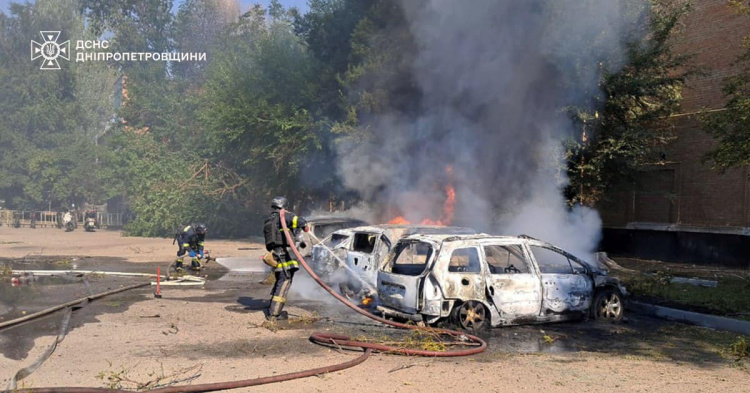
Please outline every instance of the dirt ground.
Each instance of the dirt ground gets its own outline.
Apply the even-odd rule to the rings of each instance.
[[[73,313],[70,331],[42,366],[18,385],[28,387],[69,386],[106,387],[118,384],[133,389],[132,381],[143,383],[166,377],[162,382],[195,378],[181,383],[195,384],[262,377],[344,362],[360,354],[328,348],[311,343],[308,338],[314,330],[378,337],[396,334],[325,300],[326,294],[312,289],[302,291],[306,277],[296,277],[288,308],[292,321],[273,326],[264,323],[263,308],[267,305],[269,287],[259,284],[262,274],[229,275],[219,266],[208,265],[209,279],[204,288],[163,287],[163,298],[155,299],[151,286],[100,299]],[[660,321],[633,315],[624,324],[610,325],[582,322],[495,329],[487,335],[489,350],[474,357],[440,359],[376,354],[361,365],[332,374],[232,391],[274,392],[278,391],[341,392],[349,391],[390,392],[396,391],[437,392],[478,390],[497,392],[536,391],[575,392],[750,392],[750,374],[745,363],[733,361],[725,352],[735,335]],[[68,256],[66,264],[75,259],[78,268],[152,272],[154,267],[171,261],[176,248],[169,239],[126,238],[113,231],[86,232],[2,227],[0,233],[0,265],[27,266],[54,266],[60,256]],[[62,317],[60,313],[0,332],[0,391],[18,370],[33,363],[54,342]],[[0,307],[0,315],[16,315],[74,299],[87,290],[94,293],[142,281],[91,277],[83,285],[80,281],[51,282],[36,286],[9,287],[2,276],[4,312]],[[206,244],[214,256],[258,256],[261,252],[259,243],[212,240],[208,237]]]
[[[122,236],[120,231],[101,230],[93,232],[86,232],[81,227],[71,232],[65,232],[59,229],[47,228],[41,228],[37,229],[0,227],[0,256],[8,258],[15,258],[49,256],[71,256],[84,257],[88,256],[107,257],[120,257],[132,262],[163,262],[172,260],[176,254],[177,246],[172,244],[173,239],[163,238],[146,238]],[[211,240],[209,232],[206,247],[214,257],[246,256],[250,250],[238,250],[238,248],[258,248],[259,244],[248,241]]]

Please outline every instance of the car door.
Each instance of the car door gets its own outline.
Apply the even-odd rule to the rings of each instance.
[[[416,240],[401,240],[388,255],[382,267],[378,272],[377,279],[378,293],[381,303],[384,305],[403,312],[415,314],[421,305],[420,290],[428,267],[432,262],[435,246],[427,242]]]
[[[563,313],[573,311],[584,311],[588,309],[592,301],[593,287],[593,282],[585,273],[585,269],[573,263],[563,254],[542,244],[530,244],[530,249],[541,275],[543,292],[542,311],[548,310],[554,313]]]
[[[441,286],[443,290],[446,299],[459,299],[463,301],[470,300],[485,300],[485,277],[481,260],[479,247],[474,245],[456,245],[454,249],[444,250],[451,253],[447,265],[441,262],[442,278]]]
[[[352,238],[350,250],[347,254],[347,264],[352,271],[365,281],[374,283],[377,271],[375,267],[375,259],[379,234],[370,232],[355,232]]]
[[[487,290],[495,307],[502,318],[511,321],[523,318],[528,319],[536,318],[540,313],[542,301],[542,294],[541,281],[533,269],[527,257],[522,244],[497,243],[484,245],[483,249],[488,270]]]

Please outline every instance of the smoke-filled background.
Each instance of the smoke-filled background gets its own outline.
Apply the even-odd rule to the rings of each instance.
[[[446,0],[400,2],[417,50],[410,68],[419,93],[417,114],[394,111],[368,119],[368,127],[376,130],[368,140],[355,146],[341,145],[338,169],[346,187],[357,190],[382,222],[402,214],[409,222],[436,221],[472,227],[478,230],[510,235],[525,233],[554,243],[582,256],[589,256],[599,240],[601,221],[596,211],[585,207],[568,208],[561,193],[565,183],[562,142],[566,138],[581,138],[581,130],[574,128],[566,107],[587,107],[599,92],[598,85],[602,64],[613,70],[624,58],[624,44],[634,25],[643,23],[647,4],[631,1],[509,1],[484,0],[467,3]],[[456,195],[453,219],[444,212],[447,197],[445,189],[452,184]]]

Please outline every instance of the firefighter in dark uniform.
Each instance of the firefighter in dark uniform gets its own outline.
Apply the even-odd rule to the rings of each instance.
[[[201,223],[189,225],[184,228],[176,235],[176,239],[178,246],[177,258],[175,263],[177,271],[181,271],[183,267],[183,259],[186,252],[192,258],[191,263],[191,267],[196,270],[201,269],[200,259],[204,258],[204,244],[207,227]]]
[[[264,235],[266,239],[266,249],[271,252],[276,263],[274,274],[276,280],[271,292],[271,300],[267,316],[268,320],[287,319],[287,313],[282,313],[287,294],[291,286],[294,274],[299,268],[299,263],[293,256],[287,239],[283,232],[283,227],[281,223],[280,211],[286,208],[288,202],[284,196],[277,196],[272,201],[271,206],[273,210],[264,223]],[[292,231],[291,236],[296,242],[301,234],[299,230],[309,231],[307,221],[291,212],[285,211],[285,220],[288,230]]]

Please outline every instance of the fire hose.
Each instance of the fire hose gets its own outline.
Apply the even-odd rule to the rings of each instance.
[[[370,349],[383,352],[436,357],[468,356],[482,352],[486,349],[486,342],[479,337],[461,332],[452,330],[418,326],[395,322],[372,314],[360,308],[336,292],[321,279],[317,275],[309,266],[297,249],[287,227],[284,215],[285,210],[281,210],[280,217],[285,236],[295,256],[305,269],[316,282],[334,297],[356,312],[369,318],[387,325],[404,329],[419,330],[461,338],[465,338],[479,345],[472,348],[459,350],[439,351],[421,350],[395,347],[386,345],[354,340],[346,336],[316,332],[311,335],[310,339],[317,343],[353,347],[359,347],[365,349]]]
[[[343,370],[357,365],[363,362],[375,351],[389,353],[435,357],[452,357],[473,355],[483,352],[487,346],[486,342],[479,337],[459,331],[398,323],[372,314],[360,308],[336,292],[329,286],[311,269],[297,249],[285,221],[283,208],[280,213],[281,223],[286,239],[296,258],[312,278],[329,293],[348,307],[358,313],[383,324],[398,328],[423,331],[455,337],[464,343],[468,340],[475,344],[472,348],[455,350],[439,351],[403,348],[382,344],[354,340],[347,336],[327,333],[315,332],[310,336],[310,340],[318,344],[354,348],[361,348],[365,351],[361,356],[344,363],[269,377],[185,386],[174,386],[150,390],[146,391],[152,393],[183,393],[206,392],[254,386],[279,382]],[[129,391],[98,388],[70,387],[18,389],[18,393],[94,393],[113,392],[124,393]]]

